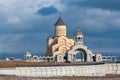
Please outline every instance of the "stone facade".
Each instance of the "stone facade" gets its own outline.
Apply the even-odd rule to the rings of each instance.
[[[56,57],[56,55],[61,54],[65,54],[74,44],[74,43],[73,39],[71,39],[65,36],[61,36],[59,37],[49,38],[47,42],[47,51],[46,56],[51,56],[49,57],[53,56]]]
[[[47,43],[47,49],[46,56],[54,57],[58,57],[60,55],[64,55],[61,57],[65,57],[64,56],[69,49],[74,45],[74,40],[73,39],[66,36],[66,25],[62,19],[60,17],[55,24],[55,36],[51,37],[48,38]],[[56,60],[58,60],[57,58]],[[64,61],[63,59],[62,61]]]

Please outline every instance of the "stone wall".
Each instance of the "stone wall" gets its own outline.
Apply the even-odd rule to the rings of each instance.
[[[120,64],[116,63],[111,63],[113,64],[105,64],[105,68],[104,66],[105,70],[105,73],[108,74],[120,74]]]
[[[17,74],[15,75],[20,76],[27,76],[38,77],[42,77],[40,76],[44,77],[57,76],[104,76],[105,74],[104,73],[104,69],[102,70],[101,68],[105,65],[98,65],[92,66],[94,65],[90,66],[66,66],[52,67],[17,67],[16,69],[17,73],[16,71]]]
[[[89,65],[73,66],[59,66],[43,67],[16,67],[14,70],[13,68],[9,69],[8,68],[6,69],[4,68],[0,69],[0,74],[9,75],[23,76],[34,77],[46,77],[61,76],[105,76],[107,74],[120,74],[120,64],[116,63],[111,63],[113,64],[109,64],[93,65]]]
[[[16,69],[14,68],[0,68],[0,75],[16,75]]]

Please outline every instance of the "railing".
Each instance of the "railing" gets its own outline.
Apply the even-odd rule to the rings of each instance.
[[[116,61],[120,61],[120,56],[102,56],[102,61],[112,61],[110,62],[114,61],[112,62]]]

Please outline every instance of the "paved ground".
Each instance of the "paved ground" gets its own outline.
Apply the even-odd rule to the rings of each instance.
[[[0,80],[120,80],[120,76],[115,76],[117,77],[113,76],[115,77],[110,76],[112,77],[108,76],[110,77],[78,77],[74,76],[70,77],[58,77],[44,78],[37,78],[27,77],[23,77],[9,76],[0,76]]]

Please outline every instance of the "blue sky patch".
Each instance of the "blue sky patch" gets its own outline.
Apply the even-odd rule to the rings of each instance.
[[[54,7],[50,6],[52,7],[46,7],[38,10],[37,13],[44,16],[53,14],[58,12],[58,10]]]

